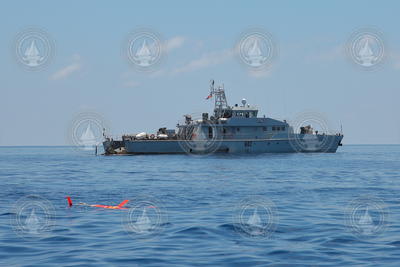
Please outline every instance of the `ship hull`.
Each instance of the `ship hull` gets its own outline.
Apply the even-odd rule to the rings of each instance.
[[[208,147],[204,148],[204,141],[192,141],[188,142],[180,140],[142,140],[124,141],[124,146],[126,154],[181,154],[186,153],[190,154],[231,153],[307,153],[335,153],[340,145],[343,137],[343,135],[328,135],[323,137],[323,142],[316,144],[304,142],[302,138],[287,139],[248,139],[244,140],[240,139],[223,140],[219,141]],[[109,151],[109,143],[103,142],[105,151]]]

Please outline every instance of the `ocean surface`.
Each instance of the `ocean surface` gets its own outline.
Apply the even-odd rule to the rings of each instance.
[[[0,177],[1,181],[0,200],[0,266],[247,266],[400,266],[400,145],[344,145],[334,154],[279,154],[190,156],[186,155],[94,156],[93,151],[80,151],[67,147],[0,147]],[[131,200],[121,209],[107,209],[82,205],[77,203],[116,205],[126,199]],[[68,207],[65,196],[71,196],[74,206]]]

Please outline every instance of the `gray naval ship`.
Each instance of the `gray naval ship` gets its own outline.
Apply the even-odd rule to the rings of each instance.
[[[313,130],[311,125],[301,126],[297,131],[284,120],[278,120],[266,117],[258,117],[258,108],[249,105],[244,98],[240,105],[229,106],[226,98],[224,86],[215,86],[212,80],[210,87],[210,93],[207,99],[214,97],[215,105],[212,116],[205,112],[198,118],[194,118],[190,115],[184,115],[184,121],[177,124],[176,129],[159,128],[158,132],[153,134],[143,133],[122,135],[122,139],[116,140],[104,134],[105,139],[103,143],[105,155],[126,154],[176,154],[180,153],[199,154],[222,153],[284,153],[307,152],[326,152],[335,153],[343,138],[343,133],[322,133]]]

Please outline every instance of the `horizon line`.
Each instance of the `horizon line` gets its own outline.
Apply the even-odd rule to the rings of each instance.
[[[73,145],[0,145],[0,148],[13,147],[76,147]],[[353,143],[349,144],[343,144],[343,146],[349,146],[358,145],[362,146],[369,145],[400,145],[400,143],[377,143],[379,144],[373,143]],[[101,144],[100,144],[97,146],[101,146]]]

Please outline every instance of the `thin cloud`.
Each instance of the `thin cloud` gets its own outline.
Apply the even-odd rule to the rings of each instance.
[[[262,78],[269,77],[271,75],[271,71],[273,70],[269,69],[264,69],[266,70],[261,70],[257,71],[249,70],[248,72],[249,76],[256,78]]]
[[[167,40],[164,44],[164,50],[168,52],[169,52],[174,49],[178,48],[182,46],[186,40],[186,38],[181,36],[177,36]]]
[[[189,72],[193,71],[207,67],[217,65],[222,63],[229,59],[233,57],[233,51],[230,49],[229,49],[217,52],[213,52],[204,54],[199,58],[191,61],[182,67],[176,68],[172,70],[172,74],[175,74]]]
[[[82,65],[80,61],[80,56],[78,55],[74,55],[73,58],[74,62],[71,64],[66,66],[55,73],[51,76],[51,79],[54,80],[58,80],[67,78],[69,76],[75,72],[81,69]]]

